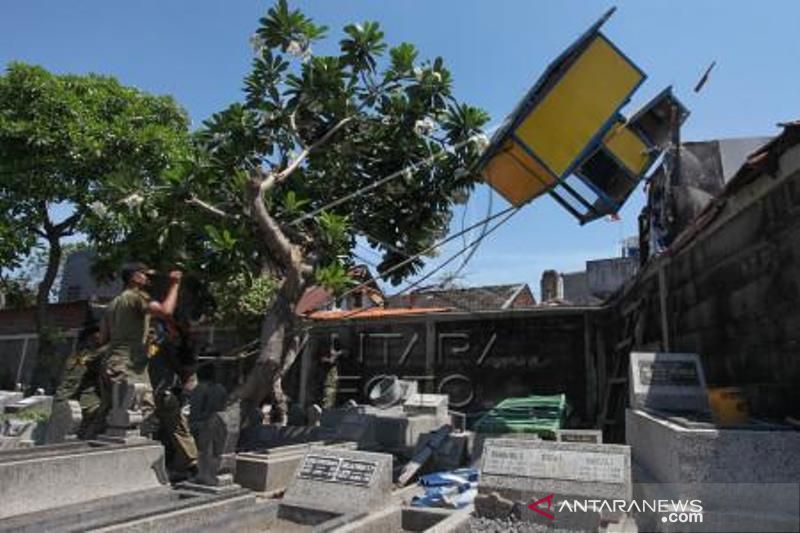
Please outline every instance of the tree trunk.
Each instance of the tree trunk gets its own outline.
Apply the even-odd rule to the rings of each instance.
[[[293,357],[292,347],[297,344],[296,334],[293,329],[295,307],[303,293],[307,279],[312,270],[304,261],[302,248],[290,241],[279,225],[268,212],[262,199],[264,176],[256,172],[251,178],[247,192],[247,198],[251,214],[263,239],[270,256],[269,265],[279,266],[283,278],[273,303],[263,319],[260,336],[261,348],[254,367],[241,387],[232,396],[242,401],[243,427],[248,425],[251,413],[258,409],[266,398],[272,402],[271,418],[281,424],[286,424],[288,417],[287,401],[282,389],[283,372],[291,365],[284,364],[287,356]]]
[[[294,355],[293,346],[297,344],[297,335],[293,330],[295,305],[302,294],[303,284],[298,271],[286,277],[276,295],[275,300],[263,319],[260,333],[261,349],[253,369],[248,375],[245,383],[236,395],[243,401],[243,412],[254,412],[266,399],[272,404],[272,420],[282,424],[286,424],[288,413],[287,402],[282,387],[283,372],[291,366],[286,360],[287,355]]]
[[[48,305],[50,292],[59,270],[62,254],[59,234],[51,231],[46,235],[49,247],[48,254],[48,262],[44,277],[38,286],[36,300],[35,324],[38,341],[37,360],[31,384],[32,389],[41,387],[50,393],[53,386],[52,382],[55,361],[54,354],[53,332],[49,329]]]

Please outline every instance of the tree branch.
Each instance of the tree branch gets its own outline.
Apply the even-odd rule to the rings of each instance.
[[[275,220],[268,212],[262,198],[262,185],[274,177],[271,173],[267,178],[263,178],[263,171],[257,168],[251,178],[248,189],[248,193],[251,213],[263,237],[270,252],[281,265],[287,268],[293,264],[294,247]]]
[[[293,133],[296,138],[299,145],[304,149],[307,148],[300,134],[296,124],[296,119],[297,107],[289,116],[290,127]]]
[[[206,202],[205,202],[194,196],[191,196],[189,199],[185,200],[185,204],[193,205],[198,207],[209,213],[221,218],[232,218],[232,216],[224,211]]]
[[[53,226],[53,229],[60,235],[68,233],[71,233],[74,228],[74,226],[80,219],[83,216],[84,212],[83,210],[79,209],[69,217],[63,221]]]
[[[271,186],[284,180],[292,174],[308,156],[311,152],[328,142],[336,133],[356,117],[351,116],[341,120],[324,134],[322,137],[309,146],[305,147],[301,153],[282,171],[275,175],[274,183]],[[262,191],[268,189],[263,186]]]

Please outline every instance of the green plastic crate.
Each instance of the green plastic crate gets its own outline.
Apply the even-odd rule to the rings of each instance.
[[[557,395],[533,395],[525,397],[507,398],[491,409],[476,422],[474,428],[475,432],[492,434],[513,433],[530,433],[537,434],[541,437],[551,438],[555,436],[555,431],[561,428],[564,421],[566,409],[566,397],[564,393]]]

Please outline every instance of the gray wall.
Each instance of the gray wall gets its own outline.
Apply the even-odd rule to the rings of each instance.
[[[415,317],[346,321],[316,325],[312,331],[311,340],[300,364],[295,366],[300,374],[287,389],[294,398],[305,398],[307,404],[318,401],[321,395],[322,374],[318,360],[330,350],[332,339],[336,338],[344,351],[339,367],[340,380],[339,403],[351,397],[365,402],[369,384],[378,376],[391,374],[417,380],[427,392],[441,391],[451,395],[451,409],[478,413],[511,396],[565,393],[577,419],[588,421],[594,420],[596,403],[594,357],[591,344],[594,337],[594,318],[600,310],[588,308],[551,308],[475,314],[463,313],[435,313]]]

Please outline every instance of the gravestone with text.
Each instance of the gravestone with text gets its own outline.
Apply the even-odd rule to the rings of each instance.
[[[708,414],[710,410],[703,371],[698,355],[689,353],[632,352],[630,356],[630,402],[632,408],[645,409],[675,413],[697,413]]]
[[[561,442],[573,442],[599,444],[603,442],[602,430],[586,429],[560,429],[556,431],[556,441]]]
[[[393,456],[387,454],[325,448],[311,448],[306,454],[297,469],[293,480],[287,489],[281,504],[298,508],[320,510],[342,514],[356,514],[374,512],[391,504]]]
[[[600,520],[601,513],[575,513],[573,509],[565,508],[563,502],[582,501],[588,499],[602,501],[629,500],[632,494],[630,448],[624,445],[509,439],[488,439],[485,443],[481,463],[481,476],[479,486],[479,500],[500,497],[515,503],[515,512],[525,520],[543,523],[558,519],[558,527],[596,527]],[[477,499],[476,510],[485,517],[488,513]],[[489,516],[496,519],[506,517]]]

